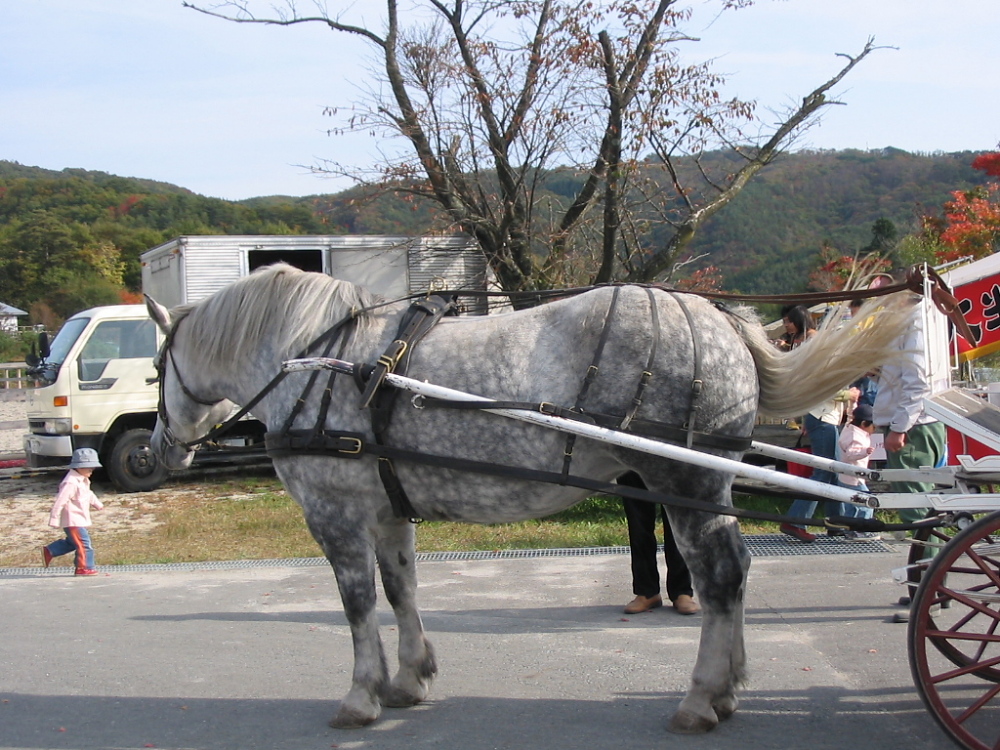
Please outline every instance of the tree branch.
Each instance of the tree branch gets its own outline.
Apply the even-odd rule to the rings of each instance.
[[[675,234],[662,249],[653,254],[630,275],[630,280],[650,281],[671,268],[677,255],[691,240],[699,228],[712,216],[732,201],[753,177],[779,154],[784,143],[793,136],[796,131],[826,106],[840,103],[826,99],[827,92],[840,81],[875,49],[874,38],[869,38],[862,52],[855,57],[838,52],[838,56],[846,57],[849,61],[837,74],[803,98],[801,105],[791,114],[733,177],[728,186],[714,199],[697,209],[692,206],[688,217],[680,223]]]

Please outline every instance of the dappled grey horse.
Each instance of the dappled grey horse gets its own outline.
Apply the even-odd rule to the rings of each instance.
[[[884,303],[862,316],[868,323],[825,329],[807,345],[786,354],[776,351],[759,325],[696,296],[634,286],[602,287],[527,310],[480,317],[444,317],[410,354],[408,376],[488,398],[575,407],[587,378],[586,411],[630,419],[629,430],[645,423],[675,428],[680,443],[689,432],[722,439],[702,450],[737,459],[742,454],[725,439],[749,437],[758,413],[799,415],[881,360],[907,313],[900,304]],[[406,302],[371,308],[380,301],[361,287],[279,264],[258,271],[198,303],[169,311],[149,300],[150,314],[168,338],[159,356],[162,401],[152,446],[171,469],[188,466],[192,445],[237,404],[249,405],[283,366],[337,321],[354,321],[332,353],[356,363],[374,363],[395,338]],[[410,706],[425,699],[437,665],[417,608],[413,523],[393,512],[372,456],[313,455],[284,451],[274,457],[276,473],[303,510],[308,526],[334,569],[354,643],[353,683],[330,725],[356,728],[376,720],[383,706]],[[749,557],[734,517],[669,506],[668,513],[678,543],[690,567],[705,614],[691,687],[669,724],[677,732],[705,732],[737,710],[736,690],[746,677],[743,600]],[[555,472],[564,470],[567,436],[556,431],[476,411],[415,407],[409,399],[399,399],[382,439],[391,446],[452,458]],[[399,460],[394,471],[419,517],[479,523],[510,522],[550,515],[586,498],[586,489],[472,472]],[[572,448],[572,474],[606,482],[634,469],[651,490],[730,507],[732,475],[582,438]],[[359,406],[359,386],[351,377],[337,377],[328,396],[314,388],[298,406],[310,373],[294,373],[279,382],[251,409],[271,433],[281,433],[294,413],[294,425],[371,438],[371,420]],[[399,671],[390,681],[376,617],[376,564],[399,626]],[[648,381],[636,410],[634,402],[644,370]]]

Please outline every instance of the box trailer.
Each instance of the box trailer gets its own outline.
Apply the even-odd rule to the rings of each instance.
[[[466,235],[419,237],[354,235],[336,236],[221,236],[181,236],[148,250],[142,256],[142,291],[168,307],[198,301],[259,267],[283,261],[302,269],[322,273],[363,286],[389,299],[441,288],[464,289],[482,289],[486,288],[487,268],[484,256],[473,239]],[[469,302],[468,312],[482,313],[486,311],[485,300]]]

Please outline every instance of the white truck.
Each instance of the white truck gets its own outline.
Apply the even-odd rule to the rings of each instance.
[[[29,392],[27,407],[29,430],[23,442],[29,468],[66,467],[75,448],[96,448],[110,480],[122,491],[149,491],[164,482],[168,473],[150,450],[149,440],[155,421],[158,396],[153,358],[163,340],[141,304],[86,309],[68,319],[50,344],[43,340],[40,356],[34,359],[31,372],[42,384]],[[389,299],[439,288],[485,289],[487,276],[485,258],[472,239],[464,235],[428,237],[362,236],[228,236],[180,236],[142,254],[142,291],[168,307],[198,301],[258,267],[282,261],[306,270],[321,272],[363,285]],[[262,445],[263,426],[253,420],[245,420],[226,440],[223,450],[199,451],[199,462],[233,458],[224,449],[237,447],[246,452]],[[487,312],[484,300],[470,303],[464,311],[479,314]]]

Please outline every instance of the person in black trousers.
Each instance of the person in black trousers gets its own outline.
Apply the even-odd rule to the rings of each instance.
[[[625,614],[635,614],[663,606],[663,601],[660,592],[660,579],[657,561],[656,520],[658,508],[662,520],[664,532],[664,554],[667,567],[666,582],[667,595],[678,614],[692,615],[700,611],[700,607],[694,599],[691,574],[675,542],[664,506],[642,501],[623,498],[623,502],[628,526],[634,599],[624,609]],[[646,486],[636,472],[629,472],[616,480],[618,484],[646,490]]]

